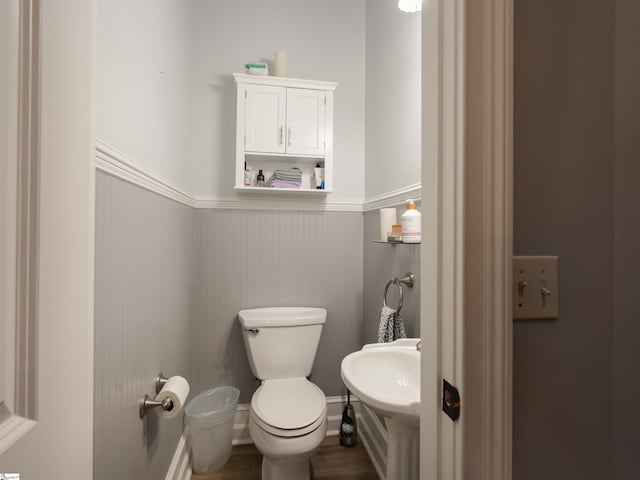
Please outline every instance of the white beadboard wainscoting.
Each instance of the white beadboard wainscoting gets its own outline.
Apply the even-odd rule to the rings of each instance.
[[[236,314],[239,309],[262,306],[291,305],[323,306],[329,311],[311,378],[329,396],[345,393],[340,377],[340,359],[362,346],[363,215],[357,212],[286,211],[253,211],[226,209],[195,209],[105,173],[98,172],[96,211],[95,389],[94,442],[96,446],[93,478],[164,476],[182,428],[180,419],[160,420],[152,413],[142,421],[137,417],[137,400],[146,393],[153,394],[153,379],[160,370],[167,375],[182,374],[191,384],[190,398],[205,390],[221,385],[235,385],[242,391],[241,402],[247,403],[258,384],[250,370]]]
[[[168,376],[179,374],[190,380],[193,376],[193,356],[194,288],[196,261],[195,250],[195,212],[192,208],[144,190],[112,176],[98,173],[96,179],[95,309],[94,366],[94,480],[117,478],[161,478],[165,475],[177,440],[182,430],[181,418],[162,420],[152,411],[142,421],[138,416],[138,400],[145,394],[155,394],[155,375],[161,371]]]
[[[385,480],[386,476],[387,432],[379,417],[366,406],[352,396],[351,401],[354,407],[358,432],[358,441],[363,444],[381,480]],[[188,438],[183,434],[179,441],[166,476],[164,480],[189,480],[192,474],[189,455],[190,447]],[[233,445],[249,444],[253,443],[249,433],[248,425],[250,404],[240,404],[234,420]],[[342,412],[346,403],[344,396],[327,397],[327,405],[328,425],[327,436],[333,436],[338,435],[342,416]]]
[[[385,426],[378,415],[369,408],[366,404],[360,403],[360,408],[358,416],[358,436],[362,443],[380,479],[385,480],[386,474],[388,443],[388,434]]]
[[[198,259],[196,273],[196,317],[192,349],[197,360],[194,365],[193,392],[197,393],[217,385],[234,385],[241,390],[240,403],[247,403],[259,384],[250,369],[236,312],[243,309],[273,306],[309,306],[327,308],[327,316],[310,379],[329,396],[346,393],[340,377],[340,361],[349,353],[362,347],[363,317],[362,311],[363,233],[362,213],[346,212],[303,212],[227,210],[197,210],[196,254]]]

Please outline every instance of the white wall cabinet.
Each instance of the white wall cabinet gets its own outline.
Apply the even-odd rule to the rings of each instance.
[[[331,82],[314,81],[277,77],[268,77],[234,74],[237,85],[236,189],[240,190],[321,193],[331,193],[333,186],[333,92],[338,84]],[[256,175],[261,169],[267,180],[277,168],[289,168],[294,166],[302,171],[302,186],[296,189],[282,188],[256,187]],[[325,189],[317,189],[312,186],[313,169],[318,163],[325,169]],[[252,173],[252,185],[245,185],[245,163]]]

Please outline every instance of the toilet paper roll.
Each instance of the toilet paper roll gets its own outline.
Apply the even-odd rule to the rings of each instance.
[[[380,211],[380,241],[387,241],[387,234],[392,231],[392,225],[397,223],[396,220],[396,208],[381,208]]]
[[[186,379],[180,376],[172,376],[167,381],[155,399],[155,400],[162,401],[167,398],[171,399],[173,402],[173,408],[170,410],[165,410],[160,407],[154,409],[157,415],[162,418],[169,419],[175,417],[182,409],[185,403],[189,393],[189,385]]]

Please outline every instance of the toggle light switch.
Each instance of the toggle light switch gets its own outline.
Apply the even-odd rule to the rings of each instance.
[[[554,319],[559,317],[558,267],[558,256],[513,256],[513,282],[512,295],[513,303],[512,307],[514,319]]]

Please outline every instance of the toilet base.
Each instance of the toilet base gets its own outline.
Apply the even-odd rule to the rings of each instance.
[[[256,447],[263,456],[262,467],[262,480],[310,480],[310,460],[317,451],[326,435],[328,425],[326,417],[321,425],[314,431],[306,435],[288,438],[275,436],[265,431],[255,423],[251,411],[249,422],[249,431]]]
[[[292,479],[299,480],[310,480],[310,463],[309,459],[297,460],[292,461],[286,460],[280,460],[274,461],[263,455],[262,466],[262,480],[285,480]]]

